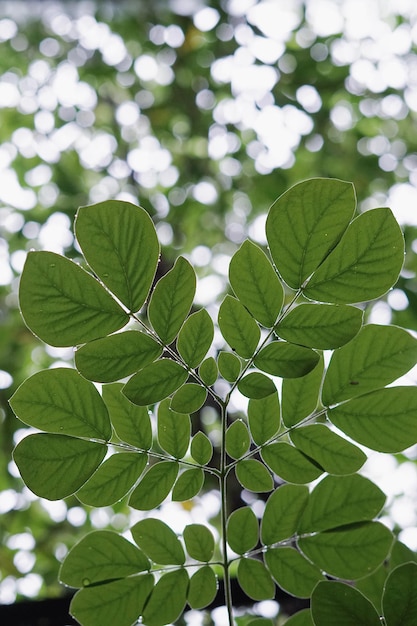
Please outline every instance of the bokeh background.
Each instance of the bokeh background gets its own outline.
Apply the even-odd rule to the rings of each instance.
[[[71,230],[77,207],[115,197],[142,205],[154,219],[168,267],[181,250],[195,266],[199,277],[197,303],[214,313],[227,284],[228,259],[247,236],[264,246],[264,218],[271,203],[292,184],[316,175],[353,181],[357,191],[359,211],[390,205],[405,232],[407,249],[406,264],[397,285],[383,298],[366,306],[367,321],[400,324],[417,332],[417,5],[414,0],[147,0],[64,2],[5,0],[0,2],[0,605],[26,598],[55,597],[63,592],[57,581],[58,568],[69,547],[90,529],[107,527],[123,532],[131,525],[126,502],[97,509],[82,506],[74,496],[61,503],[36,498],[23,484],[11,457],[12,447],[27,431],[9,410],[7,400],[27,375],[52,366],[73,366],[73,350],[46,347],[25,328],[18,309],[18,282],[28,249],[48,249],[76,259],[79,253]],[[389,498],[383,519],[411,549],[417,550],[417,448],[396,456],[372,454],[363,471],[380,485]],[[164,504],[171,519],[214,517],[219,510],[216,495],[208,490],[188,510],[179,504]],[[216,414],[209,408],[200,415],[205,428],[215,441],[218,426]],[[415,385],[417,374],[413,369],[405,382]],[[278,612],[275,603],[264,611]]]

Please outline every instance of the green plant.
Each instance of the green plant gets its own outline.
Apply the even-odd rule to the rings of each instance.
[[[255,601],[274,598],[276,583],[292,595],[312,599],[311,608],[287,620],[293,626],[378,625],[383,614],[386,626],[412,624],[417,620],[416,567],[413,553],[400,543],[386,526],[375,520],[385,504],[385,495],[374,483],[357,473],[367,458],[359,444],[385,453],[397,452],[417,443],[417,389],[413,387],[386,387],[409,370],[417,361],[417,340],[397,326],[363,325],[363,307],[351,305],[380,297],[396,282],[404,259],[403,235],[389,208],[379,208],[355,217],[355,194],[352,184],[332,179],[311,179],[295,186],[281,196],[268,212],[266,231],[272,262],[259,246],[246,240],[231,259],[229,273],[231,291],[220,304],[217,323],[225,344],[218,354],[211,352],[216,327],[205,308],[191,312],[196,288],[196,275],[188,260],[180,256],[171,270],[153,285],[161,250],[153,224],[145,210],[116,200],[78,209],[74,231],[88,270],[52,252],[29,252],[21,278],[20,303],[25,322],[36,335],[53,346],[76,346],[75,369],[61,368],[39,371],[24,382],[9,401],[23,423],[45,432],[30,434],[15,447],[14,458],[26,485],[39,496],[53,500],[75,494],[84,505],[107,506],[127,496],[130,507],[146,512],[156,509],[168,496],[177,501],[189,501],[199,494],[208,475],[217,482],[221,504],[218,532],[209,524],[186,524],[181,540],[166,523],[145,514],[131,529],[133,542],[110,530],[93,531],[72,548],[61,567],[60,580],[78,589],[70,611],[83,626],[130,625],[140,619],[148,626],[174,623],[188,605],[198,610],[210,605],[217,591],[217,575],[223,578],[230,625],[234,624],[230,579],[235,575],[244,592]],[[209,398],[219,413],[221,444],[215,447],[203,429],[192,429],[191,414],[197,414]],[[260,523],[250,505],[229,511],[228,491],[232,483],[256,494],[269,494]],[[247,414],[230,411],[230,399],[237,390],[248,399]],[[323,351],[333,351],[326,366]],[[306,485],[320,478],[312,490]]]

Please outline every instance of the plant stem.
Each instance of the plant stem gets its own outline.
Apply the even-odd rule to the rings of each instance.
[[[225,601],[228,613],[229,626],[234,626],[233,613],[233,607],[231,591],[229,564],[227,556],[227,538],[226,534],[227,518],[227,474],[226,441],[227,419],[227,402],[221,403],[221,412],[222,434],[220,466],[220,482],[221,504],[221,523],[222,545],[224,579]]]

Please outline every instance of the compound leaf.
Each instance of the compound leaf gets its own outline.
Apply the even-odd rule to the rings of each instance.
[[[138,311],[144,303],[151,287],[159,259],[160,248],[154,225],[146,211],[127,202],[116,200],[109,200],[95,205],[79,208],[75,221],[75,230],[76,236],[87,262],[101,280],[131,312]]]
[[[95,278],[72,261],[52,252],[36,251],[28,253],[20,281],[19,298],[22,314],[26,324],[40,339],[53,346],[73,346],[99,338],[116,331],[125,326],[129,319],[127,314]]]
[[[39,496],[51,500],[58,500],[66,497],[74,493],[87,481],[103,460],[106,453],[107,447],[101,443],[70,437],[65,435],[40,433],[27,436],[19,442],[14,451],[13,456],[22,477],[29,489]]]

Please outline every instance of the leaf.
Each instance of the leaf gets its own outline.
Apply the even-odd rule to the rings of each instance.
[[[218,316],[218,322],[221,333],[228,344],[237,354],[243,358],[248,359],[252,357],[258,344],[260,337],[260,330],[258,325],[254,319],[240,301],[227,294],[220,306]]]
[[[258,399],[250,398],[248,405],[248,417],[249,427],[253,440],[257,445],[261,445],[265,443],[270,439],[278,432],[280,424],[280,410],[278,393],[276,392],[268,396]]]
[[[183,611],[186,602],[189,580],[187,572],[183,569],[165,573],[158,581],[152,593],[143,613],[142,623],[148,626],[162,626],[173,623],[176,621]]]
[[[141,550],[119,534],[108,530],[99,530],[89,533],[84,537],[70,550],[61,566],[59,576],[60,582],[71,587],[86,587],[95,583],[108,581],[112,579],[129,576],[150,568],[150,563]]]
[[[178,257],[173,268],[159,280],[155,287],[150,300],[148,308],[148,317],[156,333],[163,342],[168,345],[175,339],[189,312],[194,298],[196,287],[196,278],[194,270],[188,261],[182,257]]]
[[[204,471],[200,468],[191,468],[180,474],[173,488],[172,495],[172,501],[184,501],[189,500],[199,494],[204,482]]]
[[[170,492],[178,474],[178,463],[173,461],[162,461],[151,466],[142,478],[139,484],[134,490],[131,495],[128,504],[133,508],[144,511],[153,509],[160,505]]]
[[[210,347],[214,336],[214,326],[211,318],[205,309],[201,309],[188,317],[184,323],[179,333],[177,343],[178,352],[190,368],[196,368],[202,361]]]
[[[283,540],[291,538],[297,530],[300,517],[308,499],[309,493],[308,488],[304,486],[288,484],[283,484],[270,495],[267,501],[262,519],[261,528],[261,540],[264,545],[271,545]]]
[[[310,279],[303,293],[309,299],[340,304],[360,302],[376,299],[388,291],[396,282],[404,261],[404,239],[401,230],[390,209],[386,208],[380,208],[367,211],[356,218],[347,229],[340,242],[324,261]]]
[[[185,554],[181,543],[172,529],[161,520],[153,518],[146,518],[136,523],[131,529],[132,536],[135,542],[141,549],[154,563],[166,565],[182,565],[185,561]]]
[[[239,358],[234,354],[229,352],[221,351],[218,356],[218,368],[220,372],[224,379],[230,382],[235,382],[239,376],[241,371],[241,362]]]
[[[140,406],[144,406],[156,403],[166,398],[175,391],[186,381],[188,374],[186,370],[179,364],[171,359],[163,358],[145,367],[131,378],[123,388],[123,392],[130,401]]]
[[[313,592],[311,602],[311,610],[315,626],[329,626],[329,624],[336,624],[339,626],[381,626],[380,618],[372,604],[358,591],[349,585],[335,581],[322,581],[317,586]]]
[[[204,383],[208,386],[211,386],[217,380],[218,372],[217,363],[213,357],[209,357],[203,361],[200,366],[199,371],[199,375]]]
[[[319,354],[307,348],[281,341],[273,341],[260,350],[254,360],[255,366],[267,373],[284,378],[295,378],[304,376],[312,370],[317,364],[319,360]]]
[[[299,611],[291,617],[285,622],[285,626],[315,626],[312,620],[310,609],[304,609]]]
[[[137,576],[120,580],[103,585],[88,587],[77,592],[71,602],[70,613],[83,626],[120,626],[130,626],[137,620],[143,609],[145,603],[152,590],[154,580],[151,574]]]
[[[275,332],[281,337],[289,342],[316,349],[332,349],[340,347],[352,339],[359,331],[362,325],[363,311],[356,307],[343,305],[316,304],[301,304],[287,314],[275,328]]]
[[[217,581],[216,576],[212,568],[208,566],[204,566],[199,568],[191,577],[189,585],[188,596],[188,603],[192,609],[197,610],[207,607],[212,603],[217,593]]]
[[[417,409],[417,387],[393,387],[377,390],[328,410],[328,416],[333,424],[354,440],[374,450],[382,452],[398,452],[415,444],[417,440],[417,423],[415,418]]]
[[[396,538],[393,545],[390,555],[389,564],[390,569],[393,569],[399,565],[409,562],[417,562],[417,554],[408,547],[403,543]]]
[[[108,385],[104,385],[102,389],[102,395],[109,411],[112,424],[119,438],[123,441],[144,450],[148,450],[152,445],[152,430],[151,423],[148,411],[146,407],[140,407],[131,403],[122,393],[123,385],[121,382]]]
[[[309,598],[314,588],[318,582],[325,579],[320,570],[301,555],[299,551],[291,547],[281,547],[274,549],[268,549],[264,555],[265,562],[274,579],[281,589],[296,597],[305,598]]]
[[[54,346],[72,346],[90,341],[116,331],[125,326],[129,319],[127,314],[93,276],[71,261],[55,253],[43,251],[28,252],[20,281],[19,296],[21,311],[25,322],[32,332],[45,342]]]
[[[295,446],[302,452],[315,460],[324,470],[330,474],[343,475],[353,473],[360,469],[367,459],[366,454],[356,446],[333,432],[326,426],[322,424],[315,424],[292,430],[290,434],[291,439]]]
[[[171,402],[171,409],[180,413],[193,413],[199,410],[205,403],[207,396],[207,392],[205,388],[198,384],[194,383],[186,383],[177,390],[174,395]]]
[[[90,206],[79,208],[75,221],[75,233],[83,253],[89,265],[104,283],[131,312],[138,311],[144,303],[151,287],[159,259],[160,247],[153,222],[145,210],[126,202],[117,200],[109,200]]]
[[[310,459],[296,448],[285,442],[278,442],[266,446],[262,449],[261,454],[263,460],[274,473],[287,482],[299,484],[303,484],[316,479],[323,473],[323,469],[317,465]]]
[[[236,476],[239,482],[245,489],[258,493],[271,491],[273,488],[273,480],[271,475],[266,468],[259,460],[252,459],[238,461],[235,467]]]
[[[261,399],[277,392],[275,385],[271,379],[263,374],[258,372],[251,372],[242,378],[238,383],[238,389],[245,397],[256,399]]]
[[[189,415],[173,411],[170,407],[169,400],[165,400],[160,403],[158,410],[158,440],[161,447],[166,452],[176,458],[179,459],[184,457],[189,447],[191,432],[191,425]]]
[[[203,432],[199,431],[191,440],[191,450],[190,448],[191,455],[194,460],[201,465],[207,465],[211,459],[213,454],[213,447],[208,437]]]
[[[21,440],[14,450],[13,456],[23,480],[29,489],[38,496],[51,500],[59,500],[72,494],[80,488],[90,477],[103,460],[106,453],[107,447],[101,443],[70,437],[65,435],[41,433],[30,435]]]
[[[226,450],[228,455],[234,459],[239,459],[247,452],[250,446],[250,437],[247,426],[245,424],[242,420],[235,420],[228,428],[226,434]]]
[[[346,476],[327,476],[314,488],[304,509],[300,519],[298,531],[302,533],[310,533],[325,530],[352,523],[371,520],[379,514],[385,503],[386,495],[372,482],[359,474],[353,474]]]
[[[145,468],[147,463],[148,455],[136,452],[132,453],[125,452],[123,453],[114,454],[106,460],[76,494],[78,499],[85,504],[98,507],[111,505],[117,502],[127,494],[134,485]]]
[[[392,382],[409,371],[415,364],[417,360],[417,340],[406,331],[398,327],[369,324],[363,327],[357,336],[345,346],[334,352],[330,361],[324,382],[322,394],[323,403],[327,406],[375,390]]]
[[[272,328],[280,312],[283,302],[284,295],[283,288],[278,277],[269,260],[262,250],[256,245],[249,241],[245,241],[237,252],[233,255],[229,267],[229,279],[234,292],[239,299],[257,321],[267,328]]]
[[[212,533],[207,526],[200,524],[190,524],[184,527],[183,535],[187,551],[190,557],[199,561],[208,562],[213,557],[215,546],[214,538]]]
[[[417,621],[417,563],[409,562],[394,569],[389,575],[386,582],[383,597],[383,610],[386,626],[414,626]]]
[[[287,284],[294,289],[299,288],[324,260],[340,239],[353,216],[356,205],[355,191],[351,183],[333,179],[315,178],[296,184],[278,198],[269,211],[266,223],[266,234],[271,254],[276,267]]]
[[[230,515],[227,522],[227,541],[232,550],[236,553],[242,555],[255,548],[258,543],[259,537],[259,523],[254,512],[250,507],[246,506],[234,510]]]
[[[126,331],[87,343],[75,352],[75,365],[80,373],[89,380],[106,383],[119,380],[136,372],[143,367],[151,363],[162,354],[162,349],[157,342],[148,335],[137,331]]]
[[[282,383],[282,416],[284,424],[288,427],[294,426],[313,413],[317,406],[319,401],[319,397],[323,374],[324,363],[322,356],[315,368],[305,376],[294,379],[284,379]]]
[[[382,597],[383,591],[388,574],[388,570],[384,562],[370,575],[355,581],[355,588],[359,591],[369,600],[370,600],[379,613],[382,614]]]
[[[239,562],[237,573],[237,578],[240,586],[249,597],[257,601],[272,599],[275,595],[275,586],[269,572],[261,561],[250,558],[242,558]]]
[[[307,558],[329,575],[344,579],[350,580],[366,576],[373,572],[383,561],[389,552],[393,539],[391,531],[385,526],[378,522],[367,522],[359,524],[352,525],[299,538],[298,545]]]
[[[89,437],[107,440],[111,438],[112,431],[107,409],[100,395],[94,385],[83,378],[75,371],[69,368],[54,368],[36,373],[21,384],[10,400],[10,405],[20,420],[31,426],[54,433],[65,434],[81,437]]]

